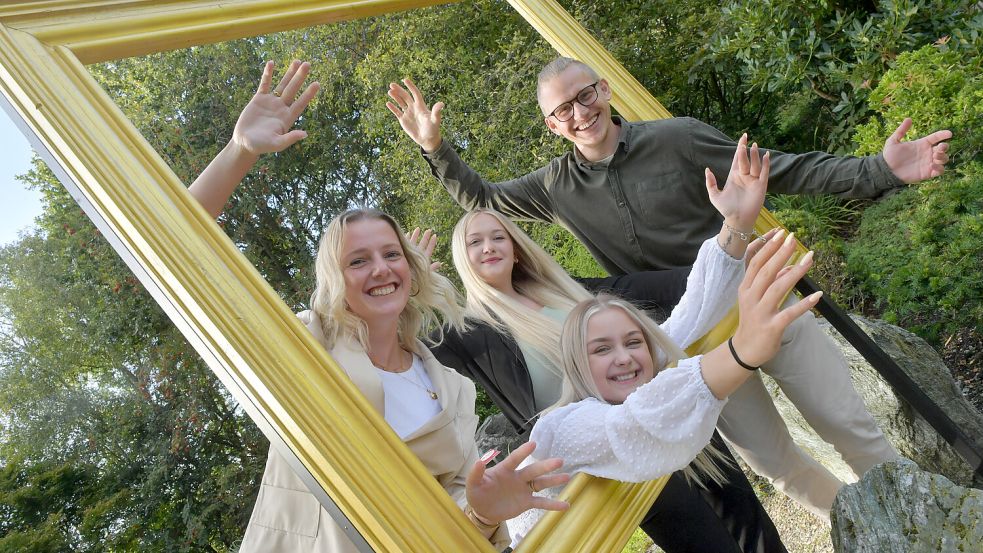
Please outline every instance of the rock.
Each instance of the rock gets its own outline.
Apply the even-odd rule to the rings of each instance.
[[[983,550],[983,491],[959,486],[943,476],[923,471],[910,461],[902,460],[879,465],[868,471],[857,483],[846,486],[837,494],[831,515],[834,551],[848,553],[966,552]]]
[[[498,413],[485,419],[476,432],[475,437],[479,454],[493,449],[497,449],[505,454],[497,457],[495,461],[500,461],[515,448],[523,444],[526,440],[518,435],[513,426],[508,421],[503,414]]]
[[[850,366],[854,385],[863,398],[869,410],[889,440],[903,456],[911,459],[926,470],[943,475],[960,485],[973,485],[974,477],[972,469],[934,429],[905,402],[898,397],[887,383],[829,323],[819,319],[820,327],[838,343]],[[914,379],[929,397],[933,398],[969,436],[974,436],[983,450],[983,417],[962,394],[940,356],[922,339],[900,328],[881,321],[872,321],[853,315],[854,321]],[[770,378],[763,378],[796,442],[846,483],[857,479],[835,450],[818,436]]]

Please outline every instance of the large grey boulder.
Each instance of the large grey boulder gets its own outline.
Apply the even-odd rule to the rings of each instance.
[[[898,397],[887,383],[840,334],[823,319],[818,323],[839,345],[851,368],[853,383],[888,439],[904,457],[911,459],[925,470],[944,475],[960,485],[972,485],[974,475],[967,463],[905,402]],[[873,321],[854,315],[853,320],[914,379],[929,397],[933,398],[965,432],[983,445],[983,417],[962,394],[940,356],[924,340],[905,330],[882,321]],[[771,379],[766,377],[764,381],[772,395],[796,442],[846,483],[857,479],[835,450],[817,435]]]
[[[983,491],[959,486],[943,476],[923,471],[910,461],[902,460],[879,465],[868,471],[857,483],[846,486],[838,493],[831,514],[833,547],[835,551],[846,553],[973,552],[983,551]]]

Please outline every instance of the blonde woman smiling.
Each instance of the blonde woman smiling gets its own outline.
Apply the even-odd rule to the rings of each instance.
[[[795,243],[780,232],[751,260],[739,291],[740,323],[733,338],[704,355],[690,358],[672,342],[672,327],[659,326],[626,301],[604,295],[581,302],[571,312],[562,330],[561,347],[564,372],[563,390],[560,399],[546,411],[533,428],[530,437],[538,443],[541,455],[564,455],[567,470],[630,482],[649,481],[687,465],[710,439],[726,398],[778,351],[785,328],[819,301],[820,291],[785,309],[780,309],[783,299],[811,265],[811,255],[793,267],[785,267],[795,249]],[[510,523],[514,541],[519,541],[542,514],[531,510]],[[685,309],[686,295],[672,316]],[[559,492],[547,491],[546,497]]]

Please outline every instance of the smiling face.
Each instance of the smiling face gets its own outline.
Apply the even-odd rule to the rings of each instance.
[[[546,115],[545,122],[551,131],[573,142],[584,155],[595,161],[613,153],[613,148],[617,145],[618,128],[611,119],[611,110],[610,106],[611,90],[606,80],[602,79],[598,81],[578,65],[571,65],[554,77],[539,84],[539,101],[542,112]],[[562,122],[549,115],[555,108],[566,102],[572,102],[575,114],[567,121]],[[597,98],[590,106],[583,106],[575,100],[581,92],[596,81]]]
[[[633,319],[621,308],[612,307],[596,312],[588,321],[586,331],[587,359],[592,378],[602,398],[610,404],[620,404],[638,387],[650,381],[654,376],[654,365],[650,350],[642,331]]]
[[[513,240],[508,232],[494,216],[486,213],[480,213],[472,218],[465,231],[465,240],[468,262],[478,277],[491,286],[499,290],[506,290],[511,289],[512,272],[516,261],[516,257]]]
[[[409,299],[411,284],[411,270],[396,233],[389,223],[382,219],[366,218],[349,222],[345,227],[341,246],[340,259],[345,283],[345,300],[351,312],[363,319],[371,327],[381,323],[396,323]]]

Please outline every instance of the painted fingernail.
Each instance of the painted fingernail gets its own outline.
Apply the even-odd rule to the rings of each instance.
[[[784,244],[786,245],[790,243],[794,240],[794,231],[793,233],[789,233],[787,237],[785,238],[785,242]]]
[[[781,240],[784,236],[785,230],[783,229],[779,229],[772,238],[773,241],[777,242]]]
[[[817,291],[809,296],[808,299],[811,301],[818,301],[823,296],[824,292],[822,291]]]
[[[801,258],[798,264],[803,266],[806,265],[812,261],[814,254],[815,253],[811,250]]]
[[[499,455],[500,452],[496,449],[492,449],[487,452],[481,456],[480,461],[483,465],[486,465],[492,460]]]

